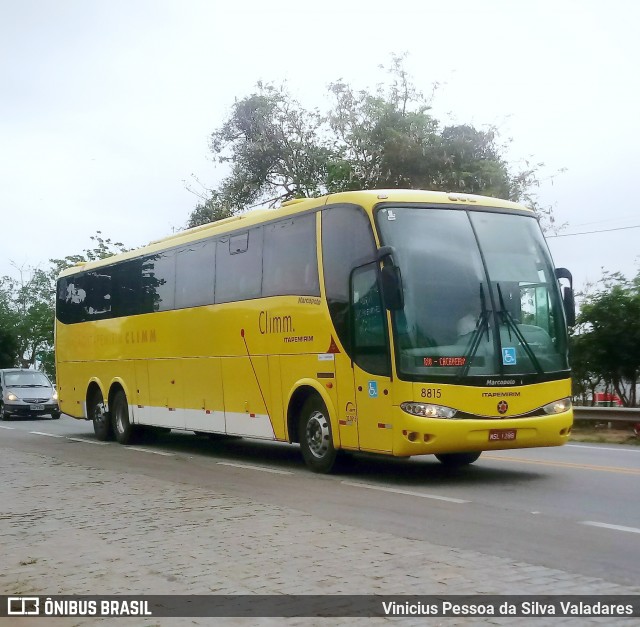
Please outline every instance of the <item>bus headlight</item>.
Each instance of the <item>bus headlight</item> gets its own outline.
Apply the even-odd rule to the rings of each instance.
[[[451,419],[456,415],[457,410],[448,407],[432,404],[409,402],[403,402],[400,406],[403,411],[415,416],[430,418],[440,418]]]
[[[567,397],[553,402],[542,407],[543,411],[547,414],[556,414],[565,412],[569,410],[572,406],[571,399]]]

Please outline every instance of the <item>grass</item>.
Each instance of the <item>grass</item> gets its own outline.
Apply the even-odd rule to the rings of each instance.
[[[584,422],[577,421],[574,425],[572,430],[570,441],[600,443],[637,445],[640,446],[640,438],[634,434],[633,426],[617,423],[612,423],[611,428],[608,428],[607,423],[603,424],[583,421]]]

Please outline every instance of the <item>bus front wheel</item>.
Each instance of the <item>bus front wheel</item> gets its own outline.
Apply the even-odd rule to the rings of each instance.
[[[301,450],[304,461],[313,472],[322,473],[330,473],[336,463],[337,452],[333,444],[329,414],[323,401],[318,396],[310,396],[303,406],[299,424],[299,437]]]
[[[131,442],[134,435],[134,431],[135,427],[130,423],[128,405],[126,396],[123,390],[118,390],[115,394],[111,406],[111,412],[113,420],[113,426],[116,439],[119,443],[125,445]]]
[[[458,467],[471,464],[477,460],[480,456],[482,452],[466,452],[462,453],[436,454],[436,458],[444,465],[448,467]]]
[[[104,441],[113,439],[113,433],[110,416],[106,409],[101,391],[98,390],[93,393],[89,402],[88,417],[92,420],[95,434],[98,440]]]

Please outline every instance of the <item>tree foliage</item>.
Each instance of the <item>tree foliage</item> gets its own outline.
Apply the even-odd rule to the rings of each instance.
[[[95,234],[89,237],[94,247],[84,249],[81,253],[70,255],[60,259],[50,259],[51,268],[49,272],[50,277],[54,280],[61,271],[74,265],[94,261],[108,257],[121,252],[126,252],[128,249],[120,242],[115,242],[108,238],[104,238],[101,231],[97,230]]]
[[[6,276],[0,279],[0,290],[3,305],[0,314],[0,328],[15,337],[14,352],[10,360],[14,366],[27,367],[33,366],[42,351],[53,345],[53,315],[50,280],[46,271],[16,266],[15,276]]]
[[[638,402],[637,387],[640,380],[640,271],[634,279],[628,281],[621,273],[605,273],[596,291],[585,295],[578,318],[578,325],[572,340],[574,377],[593,394],[598,385],[604,386],[619,396],[625,406],[636,406]]]
[[[17,366],[15,360],[18,352],[18,339],[17,334],[13,329],[9,328],[0,327],[0,368],[9,368]]]
[[[327,193],[359,189],[414,188],[482,194],[527,202],[544,215],[535,198],[535,188],[539,183],[536,172],[542,164],[525,164],[525,168],[515,172],[504,156],[495,128],[480,129],[468,124],[444,125],[432,114],[431,97],[425,97],[416,87],[404,67],[404,57],[394,55],[387,81],[373,89],[358,90],[341,79],[329,85],[331,107],[326,111],[305,108],[291,96],[285,87],[259,82],[255,92],[234,102],[228,117],[212,135],[210,146],[216,162],[229,166],[229,173],[192,212],[187,226],[194,226],[225,217],[257,204],[275,204],[295,197],[313,197]]]

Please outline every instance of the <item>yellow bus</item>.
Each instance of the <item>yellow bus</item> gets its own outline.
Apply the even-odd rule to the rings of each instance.
[[[97,438],[127,444],[143,428],[177,429],[299,443],[305,463],[315,472],[330,472],[340,451],[362,451],[402,457],[431,454],[447,465],[472,464],[484,450],[563,445],[570,435],[573,417],[566,326],[574,317],[572,285],[561,289],[559,278],[572,280],[567,269],[555,269],[534,212],[518,204],[489,197],[412,190],[376,190],[338,193],[318,198],[291,201],[274,210],[256,210],[181,232],[139,249],[67,269],[57,278],[56,367],[61,411],[71,416],[92,421]]]

